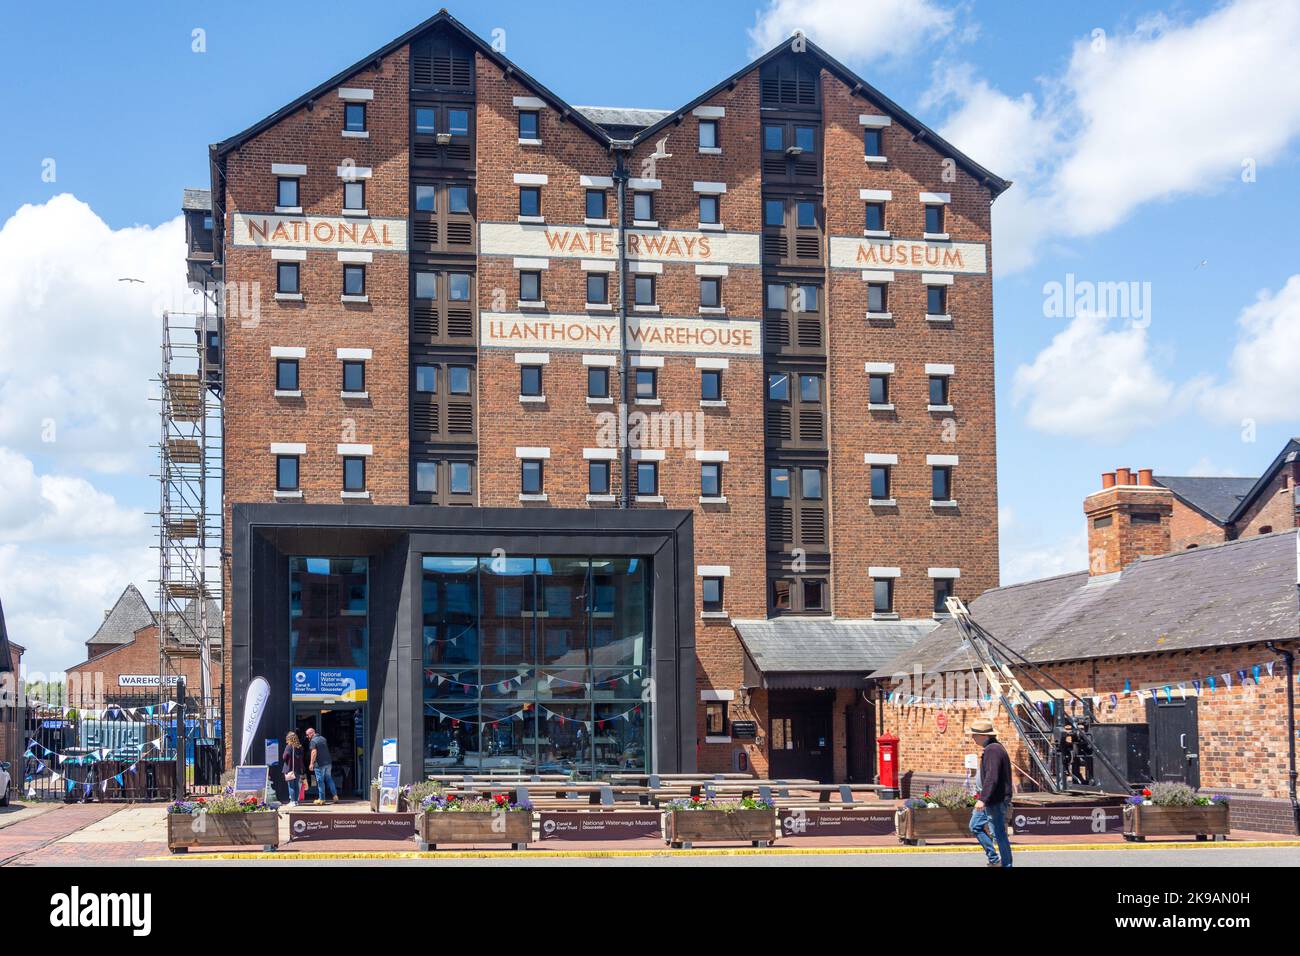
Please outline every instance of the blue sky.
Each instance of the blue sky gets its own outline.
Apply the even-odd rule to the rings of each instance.
[[[651,16],[639,5],[533,4],[479,2],[450,9],[481,36],[504,28],[507,55],[572,103],[670,108],[688,101],[797,26],[979,161],[1017,183],[995,206],[994,239],[1000,489],[1004,581],[1083,567],[1081,498],[1114,466],[1154,467],[1158,473],[1258,474],[1294,432],[1300,388],[1300,279],[1295,236],[1300,83],[1293,66],[1298,5],[1286,2],[1033,4],[936,0],[763,0],[701,4],[661,0]],[[71,665],[102,610],[130,579],[150,594],[147,510],[155,504],[147,378],[157,361],[156,303],[180,296],[177,212],[182,187],[207,184],[206,146],[245,127],[435,12],[437,7],[404,2],[357,5],[324,1],[312,5],[137,3],[129,7],[59,2],[10,8],[0,40],[8,119],[0,163],[0,588],[14,639],[29,646],[39,669]],[[1108,315],[1045,316],[1044,286],[1077,281],[1137,283],[1143,309]],[[142,273],[148,282],[129,289],[115,279]],[[194,29],[204,30],[205,53],[192,51]],[[58,440],[41,440],[42,426],[57,422]]]

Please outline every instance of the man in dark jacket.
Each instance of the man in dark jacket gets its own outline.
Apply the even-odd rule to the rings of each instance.
[[[1011,764],[1006,749],[996,738],[996,729],[989,719],[978,719],[971,723],[970,731],[975,740],[983,749],[980,762],[978,797],[969,827],[986,854],[989,866],[1012,867],[1012,852],[1007,832],[1007,815],[1010,811],[1012,794]]]

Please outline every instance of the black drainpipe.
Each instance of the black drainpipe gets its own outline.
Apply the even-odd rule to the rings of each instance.
[[[628,175],[625,165],[625,150],[615,146],[615,165],[613,177],[617,188],[617,234],[619,306],[618,316],[620,379],[620,403],[616,411],[619,435],[621,477],[619,507],[626,510],[630,506],[629,471],[630,452],[625,435],[627,410],[629,406],[626,289],[626,245],[625,200]]]
[[[1300,804],[1297,800],[1297,775],[1295,701],[1294,697],[1295,689],[1294,652],[1276,646],[1273,642],[1266,642],[1267,648],[1284,659],[1286,670],[1287,702],[1287,728],[1289,759],[1289,796],[1292,810],[1294,831],[1300,835]]]

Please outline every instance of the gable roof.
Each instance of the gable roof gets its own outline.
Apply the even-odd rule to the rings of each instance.
[[[444,25],[455,32],[471,46],[535,93],[603,145],[609,146],[610,138],[599,126],[478,37],[444,8],[436,14],[377,50],[362,58],[304,94],[240,132],[212,146],[213,158],[218,159],[311,102],[320,98],[358,72],[368,67],[437,26]]]
[[[1208,519],[1221,526],[1226,525],[1234,511],[1246,497],[1258,479],[1237,477],[1161,476],[1156,475],[1154,481],[1170,490],[1176,498]]]
[[[844,83],[856,94],[860,93],[877,104],[917,138],[928,143],[943,156],[949,157],[989,189],[993,200],[1012,185],[1012,181],[1001,178],[959,150],[868,82],[811,41],[805,38],[806,52],[799,55],[811,55],[820,60],[825,68]],[[642,143],[727,88],[733,86],[739,79],[790,50],[790,41],[786,40],[659,121],[641,131],[633,140],[634,144]]]
[[[18,645],[11,645],[8,636],[3,609],[2,603],[0,603],[0,672],[6,672],[12,670],[10,655],[10,647]]]
[[[1297,530],[1289,530],[1137,561],[1118,573],[1092,577],[1085,571],[988,590],[970,603],[971,616],[1000,642],[1036,664],[1260,643],[1297,639],[1299,621],[1296,602]],[[926,671],[967,670],[976,663],[951,619],[871,675],[878,679],[919,666]]]
[[[85,642],[89,645],[128,644],[133,640],[135,632],[142,628],[156,624],[155,615],[139,591],[133,584],[128,584],[92,637]]]
[[[1300,438],[1293,437],[1287,443],[1264,472],[1255,483],[1232,513],[1229,520],[1235,522],[1240,519],[1272,482],[1284,465],[1296,459],[1300,454]]]
[[[937,625],[932,619],[901,621],[844,620],[809,617],[780,617],[772,619],[736,620],[734,624],[746,652],[747,685],[769,687],[862,686],[869,673],[913,645]]]

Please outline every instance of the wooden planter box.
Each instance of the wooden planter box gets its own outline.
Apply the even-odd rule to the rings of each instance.
[[[896,812],[897,835],[901,842],[911,845],[923,846],[929,840],[975,839],[969,828],[973,809],[952,810],[941,808],[929,808],[915,809],[903,807]]]
[[[379,787],[372,783],[370,788],[369,803],[372,812],[379,812]],[[407,797],[404,792],[399,792],[397,812],[409,812]]]
[[[1230,830],[1228,804],[1221,803],[1213,806],[1185,806],[1125,805],[1123,812],[1123,832],[1126,840],[1141,841],[1150,836],[1195,836],[1197,840],[1225,840]]]
[[[222,846],[259,846],[269,851],[279,846],[279,814],[273,811],[226,814],[205,813],[201,815],[167,814],[168,836],[168,849],[174,853],[182,853],[193,847]]]
[[[466,844],[507,843],[517,850],[523,850],[533,839],[534,813],[525,811],[513,811],[502,813],[469,811],[424,812],[415,817],[417,843],[421,851],[436,849],[439,844],[462,845]],[[494,829],[494,823],[499,827],[501,818],[505,823],[504,829]]]
[[[669,846],[689,848],[695,843],[747,842],[754,846],[768,846],[776,841],[778,834],[775,809],[738,809],[734,810],[669,810],[664,815],[664,837]]]

